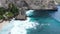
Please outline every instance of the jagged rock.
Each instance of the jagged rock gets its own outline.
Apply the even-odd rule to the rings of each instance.
[[[52,9],[56,8],[55,1],[56,0],[0,0],[0,2],[1,2],[3,7],[7,7],[8,5],[6,4],[13,3],[18,7],[20,8],[24,7],[28,7],[30,9],[36,9],[34,10],[39,9]]]

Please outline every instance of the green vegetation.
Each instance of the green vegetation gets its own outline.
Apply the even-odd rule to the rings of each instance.
[[[13,17],[15,15],[11,12],[8,12],[4,15],[7,16],[9,19],[9,17]]]
[[[0,7],[0,20],[6,17],[9,19],[10,18],[18,14],[19,12],[17,8],[14,4],[10,3],[8,6],[10,7],[7,9],[6,9],[2,7]],[[3,15],[4,15],[4,16],[3,17]]]
[[[2,7],[0,7],[0,15],[2,15],[6,12],[4,8]]]
[[[9,9],[11,13],[12,12],[15,16],[18,12],[18,10],[17,7],[15,5],[10,3],[9,5]]]
[[[1,14],[0,16],[0,20],[4,18]]]
[[[3,15],[6,11],[5,10],[3,7],[0,7],[0,20],[4,18]]]

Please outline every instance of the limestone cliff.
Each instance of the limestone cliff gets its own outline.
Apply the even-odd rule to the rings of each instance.
[[[55,1],[53,0],[0,0],[1,4],[2,2],[3,7],[7,7],[9,3],[14,3],[18,8],[22,8],[35,9],[52,9],[56,8]]]

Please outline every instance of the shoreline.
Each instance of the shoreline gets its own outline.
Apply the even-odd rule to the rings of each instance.
[[[8,22],[10,21],[4,21],[0,23],[0,32],[4,26],[10,23]]]

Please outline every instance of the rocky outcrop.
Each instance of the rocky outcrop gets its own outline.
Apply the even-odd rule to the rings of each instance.
[[[32,9],[52,9],[56,8],[55,1],[53,0],[26,0],[28,1],[25,0],[29,6],[31,10]]]
[[[30,9],[52,9],[56,8],[55,1],[53,0],[0,0],[0,1],[2,4],[2,6],[6,8],[7,7],[9,3],[14,3],[17,7],[22,8],[22,7],[26,7]]]

